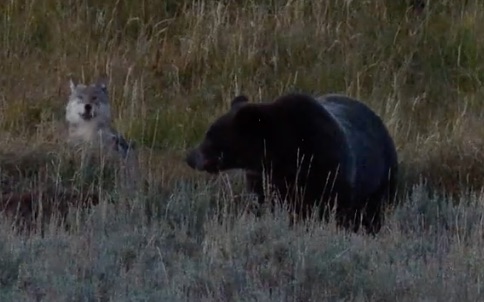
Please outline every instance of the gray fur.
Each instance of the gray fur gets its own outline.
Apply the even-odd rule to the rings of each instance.
[[[346,135],[346,140],[351,157],[350,166],[346,167],[347,171],[351,171],[348,181],[353,187],[354,191],[354,198],[360,196],[367,196],[378,190],[385,181],[382,177],[389,177],[388,173],[396,173],[397,156],[396,152],[388,152],[394,148],[394,144],[385,128],[381,127],[383,124],[382,119],[367,107],[351,98],[342,95],[332,94],[322,96],[318,99],[322,105],[331,115]],[[392,171],[385,171],[386,167],[392,167]],[[393,148],[387,148],[391,145]],[[367,131],[371,129],[374,131]]]
[[[121,160],[121,165],[125,167],[123,175],[125,186],[129,187],[131,192],[140,177],[138,170],[138,161],[134,142],[129,142],[117,131],[113,127],[111,121],[111,110],[106,77],[101,77],[95,82],[88,85],[77,83],[71,80],[69,84],[71,90],[66,107],[66,120],[68,124],[68,138],[67,140],[70,145],[95,150],[102,148],[109,157],[113,156],[118,156]]]

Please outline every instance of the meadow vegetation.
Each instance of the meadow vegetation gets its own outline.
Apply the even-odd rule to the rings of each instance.
[[[0,301],[457,301],[483,301],[484,246],[484,2],[476,0],[462,1],[432,1],[421,14],[409,10],[404,1],[302,1],[263,0],[259,1],[56,0],[0,2],[0,161],[2,193],[63,185],[86,186],[102,195],[104,200],[90,211],[73,211],[69,217],[72,227],[67,231],[50,223],[46,234],[18,234],[3,217],[0,232]],[[375,237],[345,233],[328,224],[313,221],[291,228],[282,210],[257,218],[246,210],[252,202],[243,189],[243,179],[237,171],[211,176],[190,170],[183,161],[187,149],[197,143],[212,120],[228,109],[231,98],[242,92],[256,102],[269,101],[290,90],[318,94],[337,92],[360,98],[382,116],[396,142],[401,166],[398,207],[389,213],[382,232]],[[61,147],[65,132],[64,109],[69,91],[69,75],[89,83],[101,73],[107,73],[115,127],[138,144],[145,186],[128,206],[121,205],[111,172],[99,176],[99,171],[82,174],[75,156]]]

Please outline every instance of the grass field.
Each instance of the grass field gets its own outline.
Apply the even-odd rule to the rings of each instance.
[[[44,236],[17,234],[3,218],[0,230],[0,301],[480,301],[484,300],[484,104],[484,1],[432,1],[421,15],[408,10],[404,1],[387,0],[365,1],[284,1],[272,0],[250,1],[121,0],[115,1],[8,0],[0,2],[0,161],[2,189],[19,191],[73,181],[79,174],[74,161],[62,147],[65,107],[69,91],[69,75],[89,83],[101,73],[108,73],[115,127],[139,145],[142,171],[146,186],[129,208],[106,202],[119,196],[111,176],[87,178],[106,199],[88,212],[72,212],[69,218],[73,227],[68,232],[51,224]],[[212,177],[190,170],[183,161],[187,149],[200,141],[209,122],[228,109],[231,98],[242,92],[256,102],[268,101],[287,91],[318,93],[339,92],[361,99],[381,115],[395,140],[401,164],[400,206],[390,213],[382,231],[375,238],[359,234],[345,234],[333,226],[314,221],[290,229],[284,212],[268,213],[258,219],[243,210],[250,203],[243,194],[243,180],[237,172]]]

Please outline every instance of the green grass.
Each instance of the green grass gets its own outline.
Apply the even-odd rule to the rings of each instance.
[[[70,219],[73,226],[68,232],[51,225],[45,236],[16,234],[3,219],[0,231],[0,301],[430,301],[475,301],[484,299],[480,283],[484,276],[483,248],[484,188],[484,108],[483,104],[484,58],[484,4],[477,0],[432,2],[421,16],[405,9],[404,1],[379,0],[375,1],[166,1],[144,0],[101,1],[19,0],[0,3],[0,154],[1,181],[17,191],[59,184],[80,185],[76,160],[62,148],[64,108],[69,90],[68,77],[72,75],[87,83],[105,71],[108,75],[115,127],[140,146],[141,169],[146,187],[130,209],[111,202],[119,195],[110,174],[88,180],[94,183],[102,179],[104,201],[87,213],[71,212]],[[265,213],[259,220],[245,210],[251,202],[244,194],[240,173],[223,173],[217,178],[190,170],[183,161],[185,151],[199,141],[210,122],[227,110],[232,97],[242,92],[255,102],[268,101],[290,90],[318,93],[337,92],[360,98],[382,116],[396,142],[402,167],[400,189],[401,205],[389,214],[383,230],[376,238],[339,232],[333,225],[312,221],[309,226],[289,227],[286,215]]]

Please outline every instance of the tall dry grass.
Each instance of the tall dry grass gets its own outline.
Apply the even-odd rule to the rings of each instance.
[[[128,0],[112,1],[17,0],[0,2],[0,110],[2,190],[21,190],[65,184],[84,185],[77,163],[62,148],[63,117],[70,73],[87,83],[103,72],[109,75],[115,126],[140,146],[145,188],[133,208],[118,207],[112,173],[96,178],[97,170],[86,176],[107,199],[88,213],[73,211],[70,217],[73,227],[67,232],[52,224],[45,236],[16,234],[4,220],[0,233],[0,296],[2,301],[161,301],[290,301],[358,300],[363,301],[482,300],[483,249],[484,115],[482,82],[484,78],[484,4],[477,0],[430,2],[421,15],[408,10],[404,1],[181,1]],[[244,92],[255,101],[269,100],[291,89],[314,93],[339,92],[360,98],[382,116],[396,142],[402,167],[400,197],[403,202],[388,217],[384,230],[375,238],[338,232],[333,226],[312,221],[308,230],[302,226],[290,229],[282,213],[268,214],[257,220],[243,209],[250,203],[243,194],[241,177],[236,173],[211,177],[189,170],[183,162],[185,149],[198,141],[211,121],[227,109],[232,96]]]

